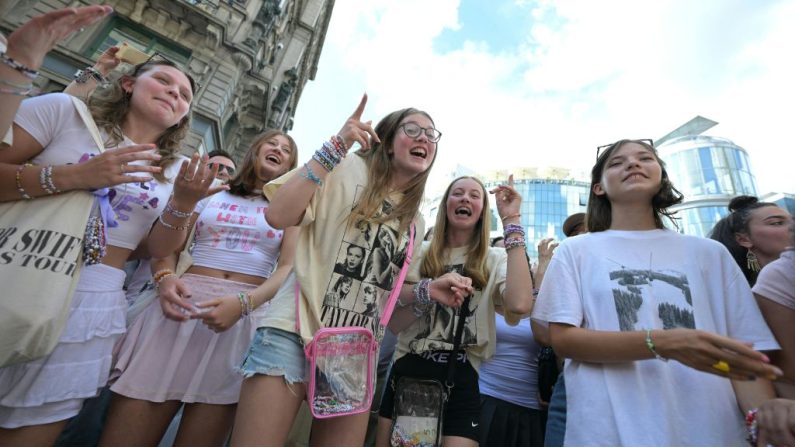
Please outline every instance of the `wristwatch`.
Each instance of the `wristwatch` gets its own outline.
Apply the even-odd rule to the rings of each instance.
[[[74,81],[79,84],[85,84],[89,79],[93,79],[100,84],[105,84],[107,81],[97,70],[92,67],[88,67],[77,71],[74,76]]]

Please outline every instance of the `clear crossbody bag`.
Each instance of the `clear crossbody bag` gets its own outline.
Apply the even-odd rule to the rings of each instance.
[[[467,297],[460,308],[458,321],[456,325],[451,356],[448,361],[447,376],[445,382],[436,379],[418,378],[407,376],[401,376],[395,385],[394,404],[392,415],[392,425],[390,433],[390,446],[395,447],[437,447],[441,445],[444,408],[454,385],[455,372],[463,331],[469,312],[469,297]]]
[[[307,392],[307,401],[313,417],[321,419],[356,414],[369,411],[373,397],[375,363],[377,358],[378,342],[369,329],[357,326],[345,327],[322,328],[315,333],[312,340],[304,348],[310,370]],[[405,279],[412,256],[415,228],[412,222],[406,257],[394,287],[389,296],[379,324],[384,327],[389,322],[402,285]],[[299,287],[296,282],[296,330],[300,335],[299,300]]]

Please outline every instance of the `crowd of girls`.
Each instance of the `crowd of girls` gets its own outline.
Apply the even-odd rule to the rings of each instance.
[[[681,235],[665,227],[670,207],[682,201],[654,147],[644,140],[619,140],[599,155],[593,170],[584,234],[567,239],[558,247],[544,240],[543,284],[533,282],[520,216],[522,199],[510,181],[489,191],[504,228],[504,248],[490,247],[490,194],[476,177],[461,177],[449,184],[440,204],[432,239],[419,242],[426,229],[419,210],[441,137],[430,114],[414,108],[395,110],[373,126],[364,119],[366,96],[336,134],[299,167],[296,142],[280,131],[267,131],[253,142],[237,171],[203,156],[180,156],[197,85],[186,71],[165,59],[152,58],[125,71],[105,85],[78,87],[21,101],[45,55],[58,40],[112,12],[107,6],[92,6],[52,12],[31,20],[0,43],[0,129],[6,134],[0,154],[0,202],[29,201],[79,190],[96,196],[104,228],[101,254],[83,266],[57,346],[42,358],[0,367],[0,446],[52,445],[66,424],[97,391],[110,384],[112,398],[99,445],[157,445],[180,407],[183,411],[176,436],[176,445],[284,446],[308,387],[305,347],[322,328],[352,326],[370,329],[378,342],[386,329],[378,322],[394,290],[397,304],[388,325],[399,337],[380,408],[376,445],[395,444],[393,413],[397,385],[403,376],[447,382],[441,436],[445,446],[541,445],[544,416],[530,376],[500,371],[534,364],[533,332],[566,358],[566,445],[743,445],[749,432],[754,444],[795,445],[795,349],[792,330],[795,309],[792,217],[783,209],[744,197],[732,203],[732,213],[714,228],[712,240]],[[366,437],[367,412],[313,420],[311,445],[361,445]],[[123,268],[129,259],[147,259],[158,294],[127,327]],[[80,112],[85,108],[99,129],[103,148],[98,148]],[[99,68],[119,65],[111,50]],[[213,184],[221,164],[227,183]],[[408,263],[407,283],[398,272]]]

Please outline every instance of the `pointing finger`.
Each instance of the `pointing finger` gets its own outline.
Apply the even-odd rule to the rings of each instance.
[[[356,109],[351,116],[351,118],[356,120],[358,121],[360,120],[367,102],[368,97],[366,93],[364,93],[360,102]]]

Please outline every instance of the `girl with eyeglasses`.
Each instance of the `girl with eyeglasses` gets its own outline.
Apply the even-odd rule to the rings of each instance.
[[[195,234],[192,247],[192,264],[180,278],[175,273],[177,256],[153,260],[153,270],[158,280],[159,301],[153,301],[135,321],[120,343],[114,373],[118,378],[111,387],[113,398],[100,445],[117,446],[155,445],[163,436],[174,414],[185,404],[176,443],[188,445],[222,446],[229,434],[243,378],[236,370],[253,337],[257,322],[266,314],[267,304],[292,267],[297,229],[276,230],[266,221],[263,211],[270,205],[262,195],[262,186],[297,166],[297,148],[292,138],[278,130],[269,130],[256,139],[245,156],[240,172],[230,181],[230,190],[218,193],[200,203],[195,210]]]
[[[588,234],[562,241],[550,263],[533,314],[534,319],[549,326],[550,343],[558,355],[567,358],[564,370],[567,398],[566,445],[598,445],[623,446],[650,445],[745,445],[744,413],[773,396],[770,380],[782,374],[761,351],[779,349],[763,319],[740,269],[723,247],[708,239],[682,235],[663,226],[663,219],[670,216],[669,207],[682,201],[682,195],[672,186],[663,163],[650,143],[638,140],[621,140],[607,147],[593,167],[586,221]]]
[[[516,326],[519,315],[531,312],[533,283],[525,253],[524,233],[521,228],[519,211],[522,199],[513,187],[513,180],[493,190],[498,213],[505,226],[506,248],[489,247],[491,213],[487,192],[483,184],[475,177],[459,177],[449,185],[438,207],[434,236],[430,242],[424,243],[417,254],[408,279],[415,286],[402,288],[399,305],[390,323],[390,330],[399,334],[394,364],[381,402],[377,446],[394,445],[399,433],[390,434],[396,390],[400,378],[404,376],[419,379],[434,379],[442,383],[447,383],[449,362],[457,362],[451,391],[445,404],[442,431],[442,445],[456,447],[477,446],[480,436],[480,394],[478,382],[478,372],[483,361],[494,354],[496,339],[496,324],[495,309],[500,308],[510,325]],[[448,306],[444,296],[450,289],[440,289],[446,278],[465,283],[454,306]],[[455,328],[465,318],[458,355],[453,358]],[[462,318],[460,306],[465,295],[466,316]],[[423,288],[427,288],[428,303],[422,303]],[[404,438],[397,445],[410,440]]]
[[[113,83],[94,92],[88,100],[88,111],[99,128],[106,149],[100,154],[78,111],[83,103],[74,103],[69,95],[59,93],[44,95],[24,101],[14,121],[12,144],[0,152],[0,200],[34,200],[67,191],[84,190],[97,196],[105,229],[91,232],[96,239],[84,242],[104,249],[87,254],[88,265],[82,267],[65,326],[55,349],[45,357],[0,369],[0,445],[50,445],[69,419],[78,413],[85,399],[92,397],[107,383],[114,342],[125,330],[124,264],[139,245],[152,256],[165,257],[182,244],[186,235],[187,217],[198,201],[208,193],[214,174],[197,155],[188,160],[178,154],[179,146],[190,126],[190,107],[196,87],[186,73],[165,61],[150,61],[137,67]]]
[[[428,114],[413,108],[402,109],[389,114],[373,128],[361,119],[366,102],[366,95],[336,136],[324,144],[305,165],[264,187],[271,203],[266,212],[267,221],[276,228],[300,227],[293,270],[276,293],[268,312],[258,322],[259,328],[241,367],[244,377],[231,442],[233,446],[256,445],[283,446],[305,393],[308,374],[303,347],[320,327],[359,326],[369,328],[379,340],[383,336],[378,324],[385,301],[406,255],[410,225],[416,221],[416,240],[423,234],[423,222],[418,211],[440,136]],[[313,420],[311,441],[320,445],[354,446],[363,444],[369,413]],[[367,282],[359,272],[334,272],[336,264],[346,262],[350,244],[364,248],[367,266],[372,253],[383,244],[375,235],[387,231],[394,236],[395,245],[389,248],[390,274],[379,283]],[[343,276],[350,279],[350,289],[343,300],[324,300]],[[380,301],[374,306],[363,303],[367,287],[375,288]],[[296,328],[296,283],[299,289],[300,334]],[[360,151],[347,153],[354,142],[362,146]]]

